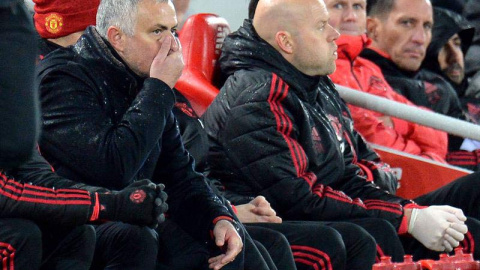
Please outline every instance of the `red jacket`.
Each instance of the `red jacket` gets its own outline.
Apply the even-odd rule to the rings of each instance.
[[[386,116],[383,114],[351,105],[348,105],[354,120],[354,127],[367,141],[384,146],[392,148],[412,154],[423,156],[438,161],[443,162],[447,152],[448,142],[446,133],[400,119],[391,117],[393,123],[393,127],[388,126],[380,117]],[[330,77],[334,83],[345,86],[409,105],[416,106],[403,96],[395,92],[387,83],[379,67],[371,61],[358,56],[362,50],[369,42],[366,36],[351,36],[343,35],[337,40],[338,50],[338,60],[336,61],[337,69]]]

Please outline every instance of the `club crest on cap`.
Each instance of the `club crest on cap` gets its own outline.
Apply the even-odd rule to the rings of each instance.
[[[45,24],[47,31],[53,34],[55,34],[62,30],[63,24],[63,17],[56,13],[52,13],[45,18]]]

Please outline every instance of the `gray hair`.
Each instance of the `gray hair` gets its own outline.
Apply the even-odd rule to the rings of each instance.
[[[145,0],[101,0],[96,17],[96,26],[97,30],[102,37],[107,38],[107,31],[110,26],[115,26],[122,30],[126,34],[130,36],[134,36],[134,29],[136,22],[136,16],[138,12],[138,6],[140,2]],[[167,3],[171,0],[153,0],[159,3]]]

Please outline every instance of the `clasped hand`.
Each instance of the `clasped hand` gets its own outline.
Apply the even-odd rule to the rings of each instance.
[[[445,251],[450,252],[464,239],[464,235],[469,231],[466,225],[465,226],[466,217],[461,209],[456,208],[449,206],[431,206],[423,209],[412,209],[408,228],[408,232],[425,246],[430,249],[436,251],[441,252]]]

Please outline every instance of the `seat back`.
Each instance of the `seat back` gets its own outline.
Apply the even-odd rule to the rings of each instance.
[[[390,165],[400,179],[400,187],[397,191],[397,195],[405,198],[412,199],[425,194],[441,187],[453,181],[458,178],[473,172],[468,170],[446,164],[441,163],[428,159],[389,148],[377,145],[372,145],[374,150],[378,153],[382,160]]]
[[[175,86],[190,102],[192,106],[198,115],[202,115],[218,93],[219,89],[214,84],[217,74],[217,61],[220,55],[224,39],[230,32],[230,28],[228,22],[224,19],[214,14],[201,13],[192,16],[188,18],[179,34],[179,38],[182,45],[185,67],[180,78]]]

